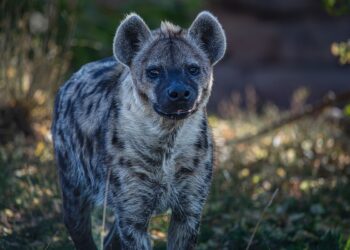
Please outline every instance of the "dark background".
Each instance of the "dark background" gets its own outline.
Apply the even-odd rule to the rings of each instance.
[[[346,42],[349,38],[350,28],[349,3],[345,0],[288,0],[284,1],[272,0],[263,1],[255,0],[231,0],[209,1],[194,0],[188,1],[175,0],[169,1],[136,0],[128,1],[114,0],[78,1],[49,1],[43,2],[37,1],[2,1],[2,30],[7,32],[7,39],[17,41],[10,45],[3,42],[2,51],[14,51],[16,46],[27,46],[16,43],[37,42],[34,48],[23,48],[21,56],[28,60],[40,53],[51,53],[50,62],[55,67],[62,67],[56,63],[64,65],[58,72],[52,72],[58,76],[48,83],[53,86],[53,92],[64,80],[71,73],[87,62],[112,55],[111,45],[115,30],[122,18],[131,11],[136,12],[142,16],[151,28],[157,28],[162,20],[166,19],[187,28],[200,10],[207,9],[213,12],[219,19],[227,34],[227,52],[225,58],[215,68],[215,85],[209,105],[209,110],[218,113],[222,102],[231,101],[232,93],[237,92],[244,98],[247,86],[255,88],[259,103],[272,102],[283,108],[289,108],[293,91],[304,86],[310,93],[308,101],[313,103],[330,91],[340,92],[350,88],[350,69],[348,65],[341,64],[332,51],[332,43]],[[41,80],[30,79],[31,85],[42,85]],[[50,73],[54,69],[49,67],[38,74]],[[35,65],[37,73],[43,65]],[[23,96],[16,96],[13,98],[21,100]],[[23,32],[28,32],[23,39]],[[8,64],[8,60],[2,64]]]

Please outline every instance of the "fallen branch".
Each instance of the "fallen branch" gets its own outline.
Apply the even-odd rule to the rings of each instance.
[[[271,124],[260,130],[257,133],[245,136],[232,141],[230,144],[239,144],[249,142],[273,131],[286,125],[301,119],[305,117],[317,114],[322,112],[326,108],[334,105],[338,103],[343,101],[350,100],[350,91],[348,92],[342,93],[338,95],[332,93],[327,95],[321,102],[311,105],[306,105],[301,111],[293,113],[281,119],[271,123]]]

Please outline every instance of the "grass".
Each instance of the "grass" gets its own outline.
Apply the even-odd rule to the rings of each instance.
[[[203,216],[198,249],[246,249],[250,240],[254,235],[249,249],[350,249],[350,137],[336,124],[329,121],[326,115],[304,119],[297,123],[288,125],[268,135],[249,143],[233,144],[233,140],[255,131],[281,116],[283,112],[273,107],[268,107],[259,116],[255,113],[238,111],[231,118],[221,119],[210,117],[210,122],[213,128],[217,146],[217,163],[210,195]],[[0,146],[0,249],[74,249],[68,236],[61,219],[61,203],[49,132],[50,120],[41,118],[34,121],[35,139],[17,135],[11,142]],[[166,231],[169,220],[169,213],[154,218],[150,229],[155,249],[166,249]],[[100,242],[103,209],[98,209],[93,214],[94,233],[96,244]],[[111,216],[107,212],[107,226]],[[272,197],[277,188],[279,193]]]

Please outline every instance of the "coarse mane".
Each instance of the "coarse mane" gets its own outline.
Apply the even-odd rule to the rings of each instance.
[[[170,22],[166,21],[162,21],[160,27],[160,29],[158,29],[158,35],[163,38],[180,37],[185,35],[186,31],[179,26],[175,25]]]

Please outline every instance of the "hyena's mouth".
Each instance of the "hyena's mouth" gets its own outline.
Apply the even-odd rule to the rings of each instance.
[[[189,110],[184,110],[180,109],[175,112],[167,112],[163,111],[156,105],[154,105],[154,110],[160,115],[169,119],[178,120],[184,119],[188,117],[192,114],[196,112],[197,108],[196,106],[193,108]]]

